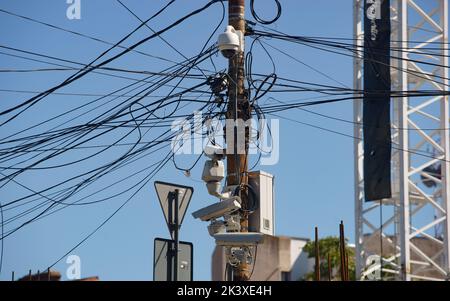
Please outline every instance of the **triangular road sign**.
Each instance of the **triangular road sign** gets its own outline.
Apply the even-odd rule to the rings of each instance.
[[[175,184],[158,181],[157,180],[154,184],[159,201],[170,233],[172,233],[171,227],[169,223],[169,217],[170,213],[169,209],[171,206],[170,202],[172,202],[171,194],[178,190],[178,216],[179,226],[181,226],[190,201],[194,190],[193,187],[191,187]],[[172,208],[173,211],[172,216],[174,216],[175,208]]]

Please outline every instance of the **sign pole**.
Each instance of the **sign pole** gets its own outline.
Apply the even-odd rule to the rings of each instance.
[[[168,247],[168,267],[167,280],[169,281],[173,281],[173,269],[174,271],[173,264],[174,248],[173,243],[170,243],[170,247]],[[168,199],[168,221],[170,228],[170,232],[172,239],[173,237],[173,222],[174,218],[173,209],[173,196],[172,192],[169,192]]]
[[[166,248],[167,252],[167,281],[177,281],[181,278],[185,279],[185,273],[181,273],[177,270],[180,268],[179,261],[180,246],[179,237],[179,230],[182,223],[194,190],[193,187],[158,181],[157,180],[154,184],[157,195],[171,236],[171,239]]]
[[[174,252],[174,266],[175,266],[173,270],[174,272],[174,281],[178,281],[178,269],[179,265],[178,262],[179,242],[179,203],[179,191],[177,188],[173,194],[173,198],[175,210],[174,229],[174,241],[175,245]]]

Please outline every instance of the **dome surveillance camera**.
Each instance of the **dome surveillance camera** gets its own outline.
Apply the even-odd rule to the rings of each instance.
[[[241,42],[241,38],[240,31],[236,31],[231,25],[227,26],[225,32],[219,35],[218,42],[218,47],[224,57],[228,58],[228,59],[233,57],[235,55],[240,51],[242,47]]]

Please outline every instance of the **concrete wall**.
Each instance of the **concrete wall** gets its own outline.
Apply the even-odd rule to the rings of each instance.
[[[314,270],[314,258],[309,258],[308,253],[303,251],[303,247],[306,245],[307,241],[305,240],[291,240],[291,265],[290,269],[291,273],[291,280],[296,280],[303,279],[306,274]]]

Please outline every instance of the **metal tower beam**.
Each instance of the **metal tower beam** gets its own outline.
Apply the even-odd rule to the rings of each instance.
[[[448,96],[435,96],[433,97],[414,97],[392,98],[392,136],[393,146],[392,159],[393,197],[379,202],[365,202],[363,184],[362,101],[354,101],[354,134],[357,138],[354,145],[356,264],[357,279],[373,278],[382,269],[382,277],[406,280],[426,279],[431,280],[448,280],[450,275],[450,221],[450,164],[449,101]],[[448,11],[448,0],[391,0],[392,40],[392,91],[412,91],[421,90],[448,91],[449,78]],[[364,0],[354,0],[354,37],[358,47],[363,46],[363,10]],[[354,89],[362,90],[363,53],[354,59]],[[382,256],[381,265],[379,261],[373,261],[374,255]],[[374,245],[383,246],[383,255],[380,247],[374,249]],[[380,213],[384,219],[380,223]]]

